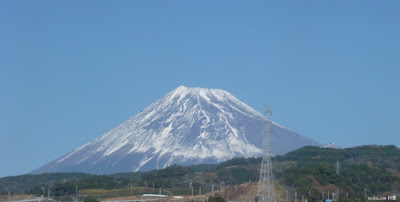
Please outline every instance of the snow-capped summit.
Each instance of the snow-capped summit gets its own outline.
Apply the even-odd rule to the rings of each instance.
[[[248,106],[231,94],[223,90],[218,89],[190,88],[180,86],[146,108],[141,112],[93,141],[78,148],[66,155],[32,172],[33,173],[56,172],[72,172],[105,173],[125,172],[163,168],[175,164],[188,165],[202,163],[216,163],[237,157],[253,157],[262,155],[263,115]],[[272,122],[271,150],[273,154],[282,154],[306,145],[312,145],[319,146],[319,144],[284,127]]]

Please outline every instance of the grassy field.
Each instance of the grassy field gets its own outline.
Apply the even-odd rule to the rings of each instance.
[[[117,197],[128,196],[137,195],[141,195],[146,193],[158,193],[158,189],[157,189],[153,192],[153,189],[148,187],[132,187],[132,191],[130,188],[114,189],[89,189],[81,190],[80,193],[81,196],[90,197],[97,197],[104,198]]]
[[[53,200],[58,201],[74,201],[74,198],[67,196],[59,197],[61,196],[57,196],[53,198],[55,199]]]

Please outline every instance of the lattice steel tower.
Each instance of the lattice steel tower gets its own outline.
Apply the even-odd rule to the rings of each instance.
[[[271,130],[271,111],[269,107],[268,106],[264,108],[265,117],[264,121],[263,138],[263,156],[261,166],[259,183],[258,188],[257,197],[258,201],[273,202],[275,202],[274,178],[273,175],[272,171],[271,152],[270,146]]]

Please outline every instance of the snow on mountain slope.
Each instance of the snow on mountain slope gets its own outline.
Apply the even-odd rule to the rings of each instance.
[[[157,169],[166,167],[175,164],[188,165],[202,163],[216,163],[237,157],[249,157],[260,156],[262,152],[263,116],[259,113],[239,100],[228,92],[217,89],[189,88],[181,86],[146,108],[141,112],[108,132],[102,136],[80,147],[68,154],[32,172],[33,173],[56,172],[65,172],[110,173]],[[282,154],[306,145],[319,145],[318,143],[285,128],[273,122],[272,127],[271,149],[273,154]]]

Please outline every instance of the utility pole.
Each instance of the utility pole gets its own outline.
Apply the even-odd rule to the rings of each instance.
[[[11,198],[10,200],[10,191],[8,191],[7,201],[10,202]]]
[[[161,191],[161,186],[159,189],[159,194],[160,196],[162,192]]]
[[[288,194],[288,190],[286,190],[286,201],[288,202],[289,201]]]
[[[271,133],[271,109],[267,106],[264,110],[265,116],[263,122],[264,122],[263,135],[263,156],[261,165],[259,182],[257,194],[258,199],[263,202],[274,202],[275,200],[274,177],[273,178],[272,168],[270,143]]]
[[[365,201],[367,199],[366,192],[366,186],[364,189],[364,195]]]
[[[304,202],[304,195],[302,195],[302,202]]]
[[[339,188],[336,189],[336,195],[335,193],[336,197],[336,200],[339,200]]]
[[[214,192],[214,184],[212,184],[212,192]]]
[[[296,191],[294,197],[295,195],[295,202],[297,202],[297,193]]]
[[[193,186],[191,189],[191,194],[193,198]]]
[[[201,184],[199,187],[199,195],[201,195]]]
[[[45,195],[45,187],[41,187],[41,188],[43,192],[42,198],[43,197],[44,199]]]

